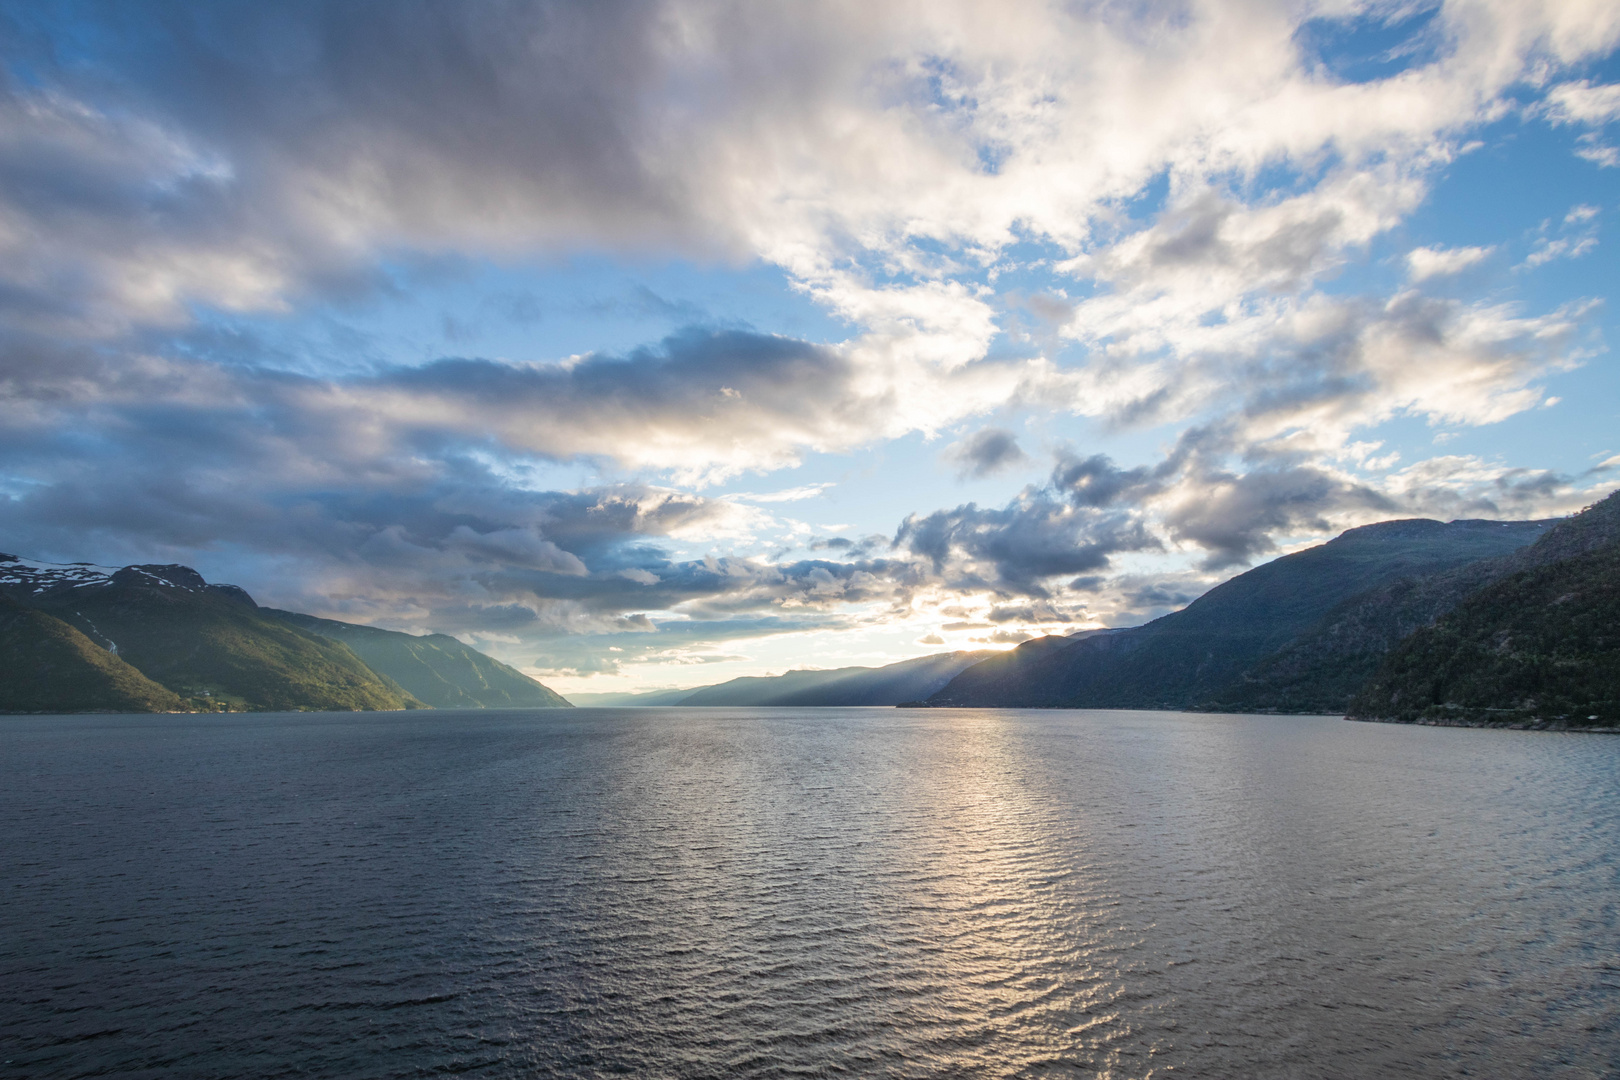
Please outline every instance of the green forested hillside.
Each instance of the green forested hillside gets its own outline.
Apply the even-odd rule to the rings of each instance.
[[[1350,705],[1349,714],[1360,718],[1411,721],[1479,722],[1542,721],[1574,726],[1620,726],[1620,544],[1511,575],[1476,592],[1431,627],[1419,629],[1395,650]]]
[[[267,614],[296,627],[346,645],[373,670],[389,678],[431,708],[572,707],[565,698],[525,674],[444,634],[419,636],[274,609],[260,609]]]
[[[179,696],[155,682],[66,623],[43,612],[23,607],[0,593],[0,712],[147,712],[178,711],[187,707]]]
[[[44,595],[34,602],[39,609],[72,625],[102,645],[116,644],[119,657],[181,696],[214,707],[255,710],[350,710],[397,709],[419,706],[417,700],[370,669],[346,646],[263,616],[246,596],[205,587],[193,589],[154,583],[150,574],[132,573],[129,567],[114,575],[106,585]]]
[[[248,593],[236,586],[211,584],[186,565],[148,564],[115,568],[83,563],[51,563],[0,553],[0,595],[8,613],[8,685],[0,690],[16,703],[1,708],[64,712],[111,708],[134,711],[181,708],[196,710],[380,710],[408,708],[570,707],[568,701],[516,670],[442,634],[421,637],[259,607]]]
[[[1264,658],[1218,696],[1211,706],[1237,712],[1254,710],[1343,712],[1393,650],[1417,630],[1433,624],[1472,595],[1501,579],[1620,543],[1620,495],[1612,495],[1571,517],[1554,523],[1535,541],[1508,554],[1479,560],[1441,573],[1408,577],[1375,588],[1346,601],[1278,652]]]

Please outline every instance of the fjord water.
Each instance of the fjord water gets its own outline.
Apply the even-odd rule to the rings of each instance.
[[[826,1076],[1604,1076],[1620,1070],[1620,737],[1400,727],[1322,719],[1076,711],[582,709],[454,713],[8,718],[0,722],[0,1076]]]

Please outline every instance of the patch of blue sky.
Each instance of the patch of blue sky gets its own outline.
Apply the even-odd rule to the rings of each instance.
[[[1538,408],[1483,427],[1433,427],[1419,419],[1399,418],[1364,434],[1402,452],[1404,464],[1436,452],[1476,455],[1494,461],[1536,464],[1578,476],[1606,446],[1607,435],[1620,417],[1620,366],[1610,349],[1620,335],[1620,317],[1610,300],[1620,282],[1620,246],[1614,228],[1620,217],[1620,171],[1576,157],[1578,130],[1513,115],[1479,132],[1480,147],[1460,157],[1437,177],[1428,199],[1401,227],[1375,240],[1366,259],[1350,266],[1327,289],[1332,292],[1386,295],[1400,287],[1408,276],[1407,253],[1417,247],[1490,249],[1489,254],[1458,274],[1434,277],[1418,284],[1424,293],[1476,304],[1507,305],[1512,312],[1532,318],[1568,311],[1578,325],[1570,344],[1580,366],[1540,380],[1554,403],[1556,422]]]
[[[1362,83],[1377,81],[1437,60],[1445,42],[1434,21],[1441,4],[1375,8],[1346,17],[1319,17],[1304,21],[1293,37],[1304,61],[1343,82]]]
[[[508,265],[472,260],[423,267],[391,266],[391,284],[355,301],[301,308],[294,314],[244,316],[212,310],[197,313],[206,334],[188,334],[189,343],[205,342],[223,360],[284,367],[310,374],[340,375],[382,367],[415,366],[447,357],[478,357],[523,362],[552,362],[590,353],[621,355],[652,344],[686,326],[735,327],[819,342],[836,342],[847,338],[850,329],[795,286],[780,269],[760,262],[742,266],[704,265],[682,260],[632,262],[601,255],[583,255],[557,263]]]

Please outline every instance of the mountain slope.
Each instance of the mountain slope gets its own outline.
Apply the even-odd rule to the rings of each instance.
[[[960,671],[994,653],[963,651],[930,655],[876,668],[857,666],[835,669],[793,670],[777,676],[742,677],[723,683],[677,690],[629,694],[576,695],[573,700],[580,705],[803,707],[838,706],[890,706],[923,698],[937,691]]]
[[[826,670],[797,670],[770,677],[745,677],[699,689],[679,702],[682,706],[751,706],[755,707],[798,706],[891,706],[929,696],[950,681],[959,672],[989,655],[984,652],[956,652],[931,655],[877,668],[855,667]]]
[[[1210,704],[1257,662],[1279,651],[1342,603],[1372,589],[1409,577],[1433,574],[1517,550],[1544,534],[1553,523],[1407,520],[1381,523],[1347,531],[1333,541],[1274,560],[1219,585],[1184,609],[1143,626],[1075,639],[1040,639],[966,670],[927,702],[931,705],[1187,708]]]
[[[566,699],[516,669],[471,648],[450,636],[438,634],[419,636],[274,609],[260,609],[266,614],[303,630],[346,644],[369,668],[389,678],[431,708],[573,707]]]
[[[43,612],[21,606],[10,597],[0,593],[0,712],[153,712],[185,710],[186,704],[178,695],[151,680],[116,655],[99,646],[74,627]]]
[[[569,699],[575,706],[596,707],[615,707],[624,706],[647,707],[664,707],[680,705],[683,699],[709,686],[700,686],[666,690],[639,692],[582,693],[570,695]]]
[[[1263,659],[1225,690],[1211,706],[1231,711],[1344,712],[1354,695],[1371,679],[1386,657],[1414,632],[1437,621],[1479,590],[1510,575],[1548,565],[1620,541],[1620,494],[1614,494],[1579,514],[1555,523],[1534,542],[1502,557],[1482,560],[1437,574],[1403,579],[1375,588],[1338,606],[1317,624],[1274,655]]]
[[[1420,628],[1394,650],[1349,705],[1349,713],[1358,718],[1480,723],[1543,720],[1571,726],[1620,726],[1620,496],[1613,496],[1561,525],[1522,560],[1526,566],[1472,593],[1432,626]]]
[[[0,589],[20,603],[60,619],[157,682],[202,707],[259,710],[360,710],[418,707],[420,702],[366,666],[347,646],[263,616],[247,593],[235,587],[209,585],[192,569],[175,565],[130,566],[114,571],[77,564],[67,570],[8,557],[0,562]]]

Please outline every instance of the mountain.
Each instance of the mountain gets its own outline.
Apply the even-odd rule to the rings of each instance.
[[[634,706],[639,707],[662,707],[679,705],[683,699],[698,691],[709,687],[701,686],[635,693],[620,692],[600,693],[577,693],[569,697],[570,702],[577,706],[602,707]]]
[[[8,595],[0,594],[0,705],[2,712],[156,712],[185,710],[186,704],[178,695],[151,680],[70,625],[43,612],[22,606]]]
[[[964,669],[986,658],[989,653],[960,651],[922,657],[877,668],[855,667],[825,670],[796,670],[772,677],[744,677],[700,689],[679,701],[682,706],[891,706],[931,695]]]
[[[1290,646],[1349,601],[1405,579],[1427,577],[1518,550],[1545,534],[1554,522],[1433,521],[1418,519],[1386,522],[1353,529],[1327,543],[1274,560],[1219,585],[1186,608],[1139,627],[1072,638],[1039,638],[965,670],[925,703],[932,706],[1195,708],[1220,704],[1252,668]],[[1278,708],[1274,701],[1253,702],[1248,708]]]
[[[1544,722],[1566,727],[1620,726],[1620,496],[1619,492],[1563,523],[1518,557],[1510,571],[1471,593],[1431,626],[1419,628],[1394,649],[1349,705],[1350,716],[1369,719],[1479,723]]]
[[[1339,605],[1318,623],[1273,655],[1263,659],[1205,706],[1228,711],[1343,712],[1392,651],[1416,630],[1433,624],[1474,593],[1505,577],[1590,551],[1620,539],[1620,500],[1612,496],[1578,515],[1554,523],[1534,542],[1503,556],[1478,560],[1448,571],[1402,579],[1373,588]]]
[[[262,608],[237,586],[210,584],[188,566],[151,564],[113,568],[84,563],[55,564],[0,554],[0,597],[7,605],[4,661],[10,674],[0,708],[63,712],[110,708],[145,711],[185,708],[200,710],[372,710],[427,707],[468,708],[507,705],[567,707],[568,702],[516,670],[440,634],[424,638]],[[392,674],[424,692],[419,697]]]
[[[266,614],[298,628],[346,645],[372,670],[388,678],[429,707],[441,709],[573,707],[570,702],[541,683],[445,634],[419,636],[274,609],[259,609]]]
[[[233,586],[210,585],[191,568],[177,565],[140,565],[113,570],[76,563],[58,574],[53,566],[12,558],[0,563],[0,587],[17,601],[69,624],[144,674],[200,707],[239,710],[381,710],[420,707],[420,702],[367,667],[346,645],[297,629],[262,614],[246,592]]]
[[[857,666],[835,669],[790,671],[778,676],[742,677],[723,683],[680,690],[630,694],[574,695],[575,704],[589,705],[801,707],[824,706],[891,706],[931,695],[965,668],[993,654],[985,651],[936,654],[875,668]]]

